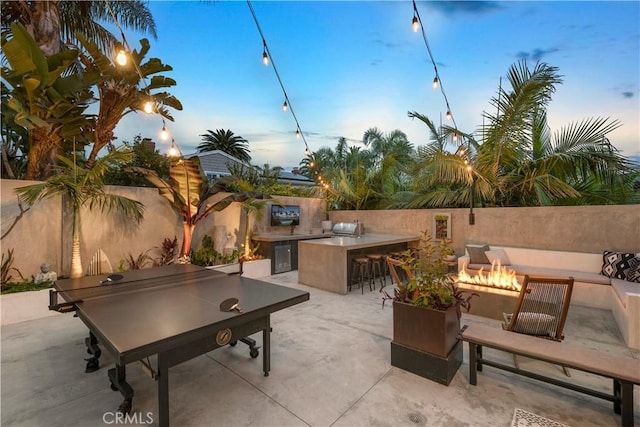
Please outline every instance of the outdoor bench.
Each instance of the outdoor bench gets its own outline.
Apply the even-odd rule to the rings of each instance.
[[[634,402],[633,395],[634,385],[640,385],[640,360],[622,357],[567,344],[503,330],[480,324],[473,324],[462,327],[460,334],[460,339],[469,343],[469,381],[471,385],[477,385],[477,372],[482,370],[484,364],[490,366],[569,389],[613,402],[615,414],[621,414],[623,427],[632,427],[634,422],[633,406]],[[593,374],[613,379],[613,394],[609,394],[566,381],[517,368],[484,358],[482,352],[483,346]]]

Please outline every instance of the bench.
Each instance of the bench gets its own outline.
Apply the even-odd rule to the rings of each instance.
[[[567,344],[503,330],[480,324],[472,324],[463,326],[460,333],[460,339],[469,343],[469,381],[471,385],[477,385],[477,372],[482,370],[483,364],[569,389],[613,402],[615,414],[621,414],[623,427],[632,427],[634,422],[633,407],[633,385],[640,385],[640,360],[617,356]],[[593,374],[613,379],[613,394],[608,394],[576,384],[524,370],[483,358],[482,351],[483,346]]]

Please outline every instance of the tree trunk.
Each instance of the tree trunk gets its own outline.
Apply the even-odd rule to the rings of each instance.
[[[182,257],[189,256],[191,248],[192,239],[193,233],[195,229],[195,225],[190,224],[186,222],[183,222],[183,230],[184,234],[183,238],[183,242],[180,255]]]
[[[32,7],[32,21],[25,27],[46,56],[50,56],[61,51],[61,28],[59,4],[59,0],[47,0],[43,1],[34,1]]]
[[[62,145],[62,139],[57,130],[49,131],[44,128],[36,128],[31,130],[30,134],[31,142],[31,148],[29,149],[27,167],[25,178],[27,180],[43,180],[51,174],[52,167],[55,163],[57,149]]]
[[[246,220],[245,226],[244,247],[244,253],[245,259],[249,257],[251,254],[250,250],[249,221],[249,212],[244,210],[243,211],[245,212]]]
[[[80,244],[80,206],[74,206],[73,210],[72,245],[72,254],[71,269],[70,278],[78,278],[83,276],[82,263],[81,259]]]

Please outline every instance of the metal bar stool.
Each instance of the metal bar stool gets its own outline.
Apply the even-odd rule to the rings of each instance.
[[[384,265],[387,262],[382,254],[367,254],[366,257],[370,260],[371,274],[371,279],[373,283],[373,288],[375,291],[375,284],[376,276],[379,280],[381,288],[383,288],[386,284],[385,272]]]
[[[351,291],[351,286],[356,283],[361,287],[362,293],[364,292],[364,280],[367,279],[369,286],[371,292],[372,288],[372,284],[370,265],[370,260],[366,257],[360,257],[358,258],[354,258],[352,264],[352,275],[351,282],[349,286],[349,291]]]

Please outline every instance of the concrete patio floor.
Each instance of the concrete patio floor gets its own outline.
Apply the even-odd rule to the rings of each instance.
[[[392,336],[392,307],[381,308],[381,293],[355,290],[346,297],[298,285],[296,271],[268,277],[263,280],[311,291],[311,300],[272,315],[272,342],[271,374],[267,378],[262,375],[262,358],[250,359],[247,347],[241,344],[219,349],[170,369],[170,410],[172,426],[510,426],[516,407],[570,426],[620,426],[620,420],[608,402],[488,367],[479,374],[477,387],[468,384],[468,347],[464,346],[464,363],[449,386],[444,386],[390,366],[390,343]],[[115,424],[113,414],[122,400],[120,393],[111,391],[106,372],[114,363],[108,352],[103,352],[100,371],[84,374],[85,340],[87,330],[79,319],[67,314],[4,325],[1,331],[1,426],[102,426]],[[640,353],[631,351],[623,344],[611,312],[572,306],[565,329],[565,342],[633,358],[640,358]],[[133,411],[145,425],[148,412],[156,425],[157,401],[156,384],[136,363],[128,367],[128,380],[134,389]],[[572,370],[572,380],[610,392],[610,381]],[[559,367],[521,358],[520,367],[566,378]],[[464,314],[462,323],[480,322],[500,327],[497,321]],[[635,387],[635,422],[640,426],[640,390]],[[484,350],[508,362],[512,355]],[[261,341],[260,333],[253,337]]]

